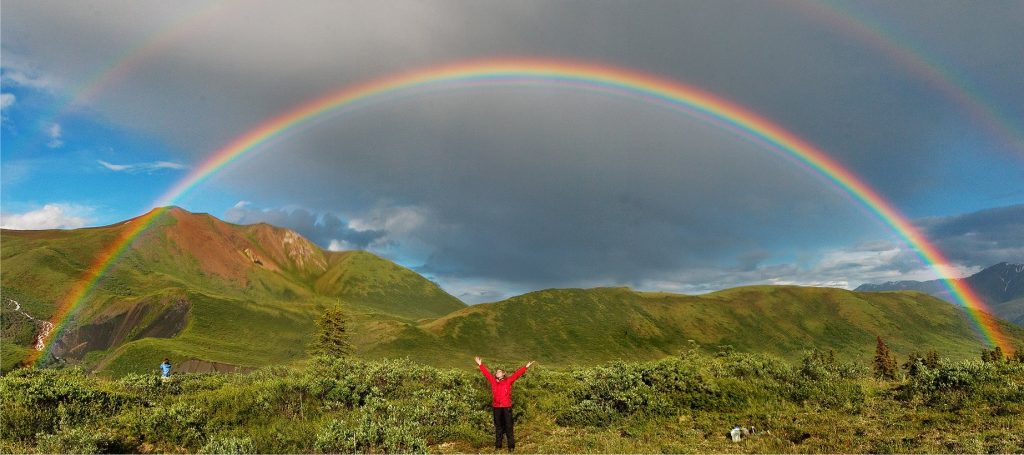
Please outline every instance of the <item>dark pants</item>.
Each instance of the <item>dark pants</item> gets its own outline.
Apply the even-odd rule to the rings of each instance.
[[[499,449],[502,447],[502,441],[503,435],[507,435],[508,447],[511,450],[515,448],[515,442],[513,428],[512,410],[511,407],[493,407],[494,423],[496,436],[495,443],[495,447]]]

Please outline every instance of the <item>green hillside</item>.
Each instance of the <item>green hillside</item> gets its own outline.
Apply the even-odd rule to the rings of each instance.
[[[635,292],[625,288],[543,290],[491,304],[476,305],[431,321],[405,325],[392,339],[368,350],[375,355],[406,355],[416,359],[438,359],[434,364],[455,365],[474,354],[511,361],[535,358],[549,364],[592,363],[616,359],[653,359],[673,354],[693,343],[711,348],[726,344],[742,352],[770,353],[794,360],[811,348],[830,349],[850,360],[865,360],[877,335],[882,337],[900,354],[933,349],[955,358],[976,358],[983,346],[963,311],[937,298],[914,292],[858,293],[839,289],[784,286],[752,286],[696,296]],[[1018,343],[1024,339],[1024,329],[1004,323],[1003,329]]]
[[[327,252],[290,230],[264,224],[241,226],[223,222],[211,216],[171,208],[156,218],[94,286],[49,349],[63,361],[115,375],[152,370],[164,356],[174,358],[185,371],[260,367],[303,361],[314,330],[314,321],[325,309],[340,305],[348,312],[355,353],[363,358],[400,357],[435,366],[462,365],[475,354],[511,364],[533,358],[555,367],[622,359],[645,360],[664,358],[694,344],[716,350],[725,344],[739,351],[771,354],[794,360],[811,348],[834,350],[840,357],[860,361],[869,355],[876,336],[882,336],[898,355],[933,349],[950,358],[976,358],[983,345],[963,312],[952,305],[919,292],[860,293],[828,288],[765,286],[739,288],[698,296],[636,292],[627,288],[559,289],[537,291],[498,302],[469,307],[413,271],[364,251]],[[139,219],[110,226],[66,231],[0,231],[0,256],[3,262],[2,293],[35,319],[51,320],[56,306],[99,255]],[[3,370],[13,368],[29,355],[38,325],[10,311],[14,304],[4,304]],[[1017,344],[1024,340],[1024,329],[1007,325],[1003,328]]]
[[[332,252],[323,250],[292,231],[263,224],[243,226],[226,223],[211,216],[171,208],[152,223],[101,278],[71,318],[66,330],[52,344],[52,353],[68,361],[119,373],[146,368],[166,355],[249,367],[302,359],[315,320],[327,306],[342,305],[353,315],[353,325],[362,327],[379,320],[411,321],[444,315],[466,305],[416,273],[367,252]],[[16,299],[26,313],[40,319],[51,320],[57,306],[98,255],[112,244],[137,219],[104,227],[63,231],[1,231],[0,253],[3,263],[2,282],[4,297]],[[28,353],[24,340],[4,339],[2,343],[5,369],[21,361]]]
[[[1019,326],[1024,326],[1024,297],[995,304],[989,306],[994,313],[998,313],[1003,318],[1015,323]]]
[[[314,288],[318,294],[339,297],[347,302],[358,303],[373,311],[400,317],[427,318],[445,314],[464,308],[464,304],[448,294],[434,284],[411,270],[364,251],[348,251],[332,254],[329,267],[324,274],[315,281]]]

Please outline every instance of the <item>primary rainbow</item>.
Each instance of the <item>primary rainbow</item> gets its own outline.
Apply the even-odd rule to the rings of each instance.
[[[986,341],[1010,353],[1013,348],[984,304],[966,284],[954,278],[947,259],[894,207],[855,175],[813,145],[749,110],[712,94],[670,79],[610,66],[563,60],[525,59],[501,59],[464,62],[427,68],[377,79],[333,92],[291,109],[262,123],[216,151],[156,201],[157,209],[128,222],[128,226],[94,261],[59,306],[53,317],[55,328],[51,333],[51,339],[61,331],[69,318],[99,280],[134,239],[165,211],[167,206],[229,165],[271,141],[332,113],[423,91],[473,86],[554,85],[634,98],[663,105],[724,127],[802,165],[844,192],[900,236],[915,253],[941,277],[953,296],[964,306]]]

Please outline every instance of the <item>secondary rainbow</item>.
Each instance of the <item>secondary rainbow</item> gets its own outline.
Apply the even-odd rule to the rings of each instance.
[[[441,89],[452,89],[470,86],[557,85],[634,98],[659,104],[726,128],[802,165],[847,194],[880,221],[889,227],[930,267],[943,279],[945,285],[963,306],[986,340],[1008,352],[1013,349],[984,304],[966,284],[952,278],[949,262],[906,217],[859,178],[813,145],[750,110],[707,92],[674,80],[621,68],[576,61],[533,59],[501,59],[464,62],[427,68],[386,77],[344,88],[295,107],[260,124],[214,152],[188,175],[179,181],[155,202],[157,209],[129,222],[129,226],[94,261],[59,306],[52,319],[55,325],[51,338],[61,331],[69,318],[103,275],[138,235],[144,231],[164,210],[188,192],[242,157],[264,149],[267,144],[330,114],[401,96]]]
[[[58,123],[67,116],[87,106],[139,68],[143,64],[175,44],[181,42],[184,37],[192,35],[211,21],[229,11],[226,7],[227,1],[208,2],[196,9],[168,22],[164,27],[134,45],[127,47],[106,65],[98,67],[92,74],[81,83],[72,87],[70,93],[62,98],[55,108],[38,121],[39,125],[46,127]],[[39,135],[34,146],[50,139],[48,135]],[[232,0],[232,7],[238,1]]]
[[[850,7],[828,0],[802,1],[785,4],[815,18],[831,30],[839,31],[869,46],[904,68],[938,92],[955,103],[978,125],[986,130],[1005,147],[1019,157],[1024,156],[1024,133],[1014,120],[997,109],[993,103],[986,101],[983,93],[961,77],[957,77],[953,70],[940,64],[939,60],[925,52],[918,46],[911,46],[908,39],[899,39],[877,21],[868,20],[865,14],[856,14]],[[867,4],[857,4],[863,10]]]
[[[204,3],[192,11],[171,20],[162,28],[137,44],[127,48],[107,65],[100,68],[74,90],[72,95],[58,115],[90,102],[135,71],[144,63],[173,45],[182,42],[184,37],[196,34],[199,29],[228,11],[229,2],[223,1]],[[229,3],[234,6],[235,1]]]

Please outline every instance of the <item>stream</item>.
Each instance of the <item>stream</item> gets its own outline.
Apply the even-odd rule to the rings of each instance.
[[[37,335],[34,347],[37,351],[43,351],[45,347],[45,341],[54,327],[51,322],[37,319],[33,317],[21,309],[20,303],[10,298],[4,299],[5,303],[13,304],[14,310],[20,313],[36,324],[41,326],[41,329]]]

